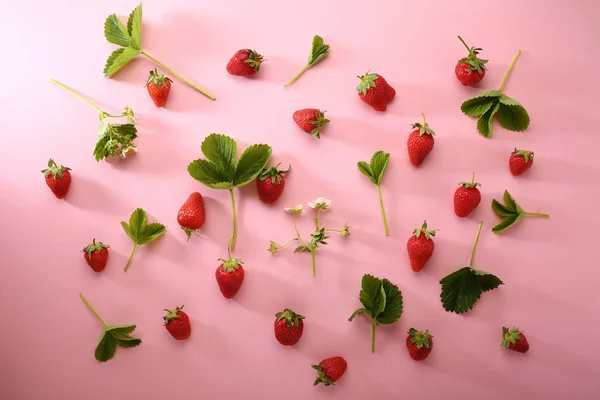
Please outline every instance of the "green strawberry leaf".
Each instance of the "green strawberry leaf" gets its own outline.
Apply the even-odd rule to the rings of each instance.
[[[532,213],[527,212],[517,203],[509,192],[506,189],[503,195],[504,204],[502,204],[496,200],[492,200],[492,208],[493,212],[504,219],[501,222],[492,228],[492,231],[497,234],[500,234],[519,222],[524,216],[546,217],[550,216],[548,214]]]
[[[487,272],[478,270],[472,270],[477,275],[483,292],[490,291],[497,288],[504,282],[497,277]]]
[[[137,243],[139,239],[143,234],[147,223],[147,216],[144,210],[140,208],[137,208],[130,217],[129,222],[129,229],[134,240]]]
[[[111,54],[107,60],[105,67],[103,72],[106,77],[112,76],[138,55],[140,54],[140,50],[130,47],[125,47],[116,50]]]
[[[113,358],[117,346],[128,348],[136,347],[141,343],[141,339],[130,335],[135,330],[136,326],[134,325],[113,326],[107,325],[101,335],[95,351],[95,356],[98,361],[105,362]]]
[[[491,90],[479,94],[466,101],[461,105],[461,109],[463,113],[469,116],[474,117],[479,117],[491,108],[494,103],[496,98],[499,98],[503,94],[499,91],[495,90]]]
[[[144,245],[154,240],[160,236],[166,233],[166,228],[161,223],[155,223],[147,224],[147,216],[145,211],[141,208],[137,208],[130,217],[128,225],[125,221],[121,221],[121,224],[124,230],[133,242],[134,246],[125,268],[126,272],[131,264],[131,262],[137,246]]]
[[[529,126],[530,120],[529,116],[525,108],[518,104],[516,105],[507,105],[503,103],[500,103],[497,115],[499,123],[506,129],[512,131],[523,131]]]
[[[508,106],[522,106],[520,103],[513,99],[503,94],[498,98],[498,99],[500,103],[501,103]]]
[[[508,217],[512,216],[516,213],[515,212],[510,210],[506,207],[494,199],[493,201],[492,199],[492,209],[495,213],[497,215],[503,217]]]
[[[127,28],[128,34],[130,38],[130,42],[129,46],[136,49],[141,50],[141,40],[142,18],[142,4],[140,3],[130,14],[128,19]]]
[[[303,246],[299,246],[293,251],[296,252],[311,252],[310,246],[306,245],[301,245]]]
[[[517,223],[522,219],[523,215],[524,214],[513,214],[513,215],[505,217],[499,224],[495,225],[492,229],[493,232],[497,234],[501,233],[505,231]]]
[[[458,314],[465,313],[472,309],[483,292],[495,289],[503,283],[500,279],[488,273],[483,273],[483,271],[476,271],[469,267],[464,267],[448,275],[439,281],[442,286],[441,297],[442,304],[445,310],[450,312],[454,312]]]
[[[221,134],[213,133],[206,137],[201,146],[202,152],[208,161],[209,161],[214,165],[216,170],[219,171],[223,181],[233,181],[236,171],[236,166],[237,144],[232,138]]]
[[[494,104],[483,114],[480,117],[477,123],[477,129],[484,137],[489,138],[492,136],[493,124],[493,117],[498,111],[500,104],[498,101],[494,100]]]
[[[401,316],[403,312],[403,302],[402,295],[397,286],[386,279],[382,279],[382,288],[385,294],[386,303],[385,305],[385,309],[380,312],[376,317],[377,322],[381,324],[391,324],[397,321]]]
[[[390,153],[385,153],[382,151],[378,151],[371,157],[371,167],[373,172],[373,176],[376,178],[377,184],[381,184],[388,165],[390,157]]]
[[[356,316],[364,314],[369,314],[369,312],[367,309],[363,308],[359,308],[349,317],[348,321],[350,321],[351,322]]]
[[[367,177],[373,184],[377,184],[377,179],[374,177],[373,172],[370,166],[370,165],[363,161],[358,161],[357,165],[361,173]]]
[[[139,244],[142,245],[146,244],[154,240],[160,236],[166,233],[166,229],[165,226],[159,223],[152,223],[145,226],[144,230],[139,240]]]
[[[505,208],[513,212],[518,212],[518,207],[519,207],[514,199],[510,193],[506,190],[505,191],[503,195],[503,199],[505,203]]]
[[[320,61],[329,54],[329,50],[330,46],[324,43],[324,39],[316,34],[313,39],[312,45],[311,52],[308,59],[308,66],[312,66]]]
[[[111,335],[105,331],[103,331],[100,337],[97,345],[95,351],[95,359],[101,362],[105,362],[112,359],[116,351],[117,344],[117,340]]]
[[[267,164],[272,154],[272,150],[270,146],[263,144],[256,144],[247,148],[241,156],[236,167],[235,176],[233,180],[233,185],[237,187],[239,186],[243,186],[254,180]]]
[[[362,279],[361,290],[359,296],[361,302],[371,317],[374,317],[380,313],[385,307],[385,293],[383,289],[381,280],[371,275],[365,274]]]
[[[130,42],[129,34],[127,30],[123,24],[118,17],[114,14],[107,16],[105,21],[104,28],[104,33],[106,38],[108,42],[124,47],[129,46]]]
[[[227,178],[224,173],[216,169],[215,164],[206,160],[198,159],[188,165],[188,171],[190,176],[207,186],[214,189],[229,189],[233,187],[233,183],[227,180]]]

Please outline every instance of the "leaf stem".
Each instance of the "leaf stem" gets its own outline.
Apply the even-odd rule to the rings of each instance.
[[[320,229],[320,218],[321,210],[322,209],[318,208],[317,211],[316,228],[319,229]]]
[[[316,277],[316,266],[315,253],[315,249],[312,249],[311,251],[311,255],[312,269],[313,277]]]
[[[458,38],[463,44],[467,49],[469,52],[470,54],[471,50],[464,40],[459,36],[458,37]]]
[[[375,320],[372,320],[372,337],[371,348],[373,354],[375,351],[375,338],[376,324]]]
[[[539,213],[534,213],[524,212],[524,215],[528,216],[543,217],[548,217],[551,215],[547,214]]]
[[[299,240],[297,239],[299,238],[294,238],[292,239],[283,245],[279,246],[276,246],[276,250],[280,250],[286,247],[295,241]]]
[[[50,82],[61,88],[67,92],[73,95],[81,100],[85,102],[92,107],[102,114],[107,114],[92,102],[84,97],[78,94],[72,90],[68,88],[59,82],[53,79],[50,79]]]
[[[132,260],[133,257],[135,252],[138,245],[139,244],[135,243],[132,251],[125,267],[124,269],[125,273],[129,268],[131,264]]]
[[[212,100],[216,100],[216,98],[201,88],[191,81],[176,72],[158,60],[141,50],[141,54],[153,61],[164,69],[168,71],[186,83]]]
[[[297,235],[298,239],[299,240],[305,245],[307,244],[302,238],[297,228],[297,225],[296,220],[297,216],[295,213],[293,216],[293,223],[295,231]]]
[[[381,191],[381,186],[377,184],[377,188],[381,211],[384,225],[385,235],[389,237],[389,232],[387,220],[383,201]]]
[[[309,69],[311,65],[309,64],[307,64],[300,72],[287,83],[283,86],[286,87],[287,87],[292,84],[298,79]]]
[[[228,246],[228,253],[229,253],[234,250],[236,240],[237,236],[237,215],[233,190],[231,187],[229,190],[230,194],[232,207],[233,223],[233,232],[232,236],[229,241]]]
[[[521,50],[519,49],[510,64],[504,76],[503,80],[499,89],[498,89],[501,93],[503,89],[512,70],[514,65],[519,57],[521,53]]]
[[[104,326],[105,328],[107,325],[103,319],[99,314],[93,307],[89,302],[85,296],[81,293],[80,292],[80,296],[81,298],[87,306],[94,314],[100,321]]]
[[[480,223],[477,231],[475,240],[472,248],[471,253],[469,264],[469,267],[472,268],[474,257],[476,246],[477,246],[481,231],[483,223],[483,221],[480,222]]]

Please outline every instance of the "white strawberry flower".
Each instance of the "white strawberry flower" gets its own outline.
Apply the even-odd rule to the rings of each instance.
[[[331,204],[331,200],[323,198],[324,197],[320,197],[312,201],[308,202],[308,206],[312,208],[323,210],[327,210],[330,206]]]
[[[303,208],[302,204],[300,204],[294,207],[286,208],[285,207],[285,211],[290,213],[293,214],[300,214],[303,212]]]

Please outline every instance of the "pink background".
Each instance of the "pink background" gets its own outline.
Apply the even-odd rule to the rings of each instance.
[[[566,399],[591,399],[600,392],[598,261],[593,230],[598,226],[598,82],[598,3],[593,1],[344,1],[144,1],[143,49],[217,96],[213,103],[176,79],[166,109],[155,109],[142,85],[153,64],[140,57],[113,79],[102,78],[102,67],[114,47],[103,38],[103,19],[112,12],[125,17],[138,3],[134,1],[77,2],[60,0],[5,2],[0,17],[0,35],[3,39],[1,167],[0,319],[1,399],[154,399],[175,397],[213,399],[390,399],[408,395],[426,399]],[[254,184],[237,191],[240,230],[235,255],[244,258],[248,278],[234,301],[223,300],[213,276],[232,229],[228,192],[208,189],[188,176],[186,164],[201,156],[200,143],[212,131],[236,137],[240,148],[263,141],[273,147],[272,162],[293,165],[283,197],[274,208],[259,202]],[[309,256],[285,251],[274,257],[267,252],[270,238],[281,243],[292,237],[291,219],[282,209],[320,196],[332,199],[332,209],[323,215],[326,225],[350,224],[352,235],[346,242],[335,236],[317,255],[318,278],[311,277]],[[496,124],[491,141],[477,134],[474,121],[460,113],[460,103],[480,90],[498,88],[506,67],[519,47],[523,51],[505,90],[527,107],[533,122],[525,133],[508,132]],[[127,104],[139,115],[139,154],[135,158],[96,163],[92,156],[98,121],[96,111],[49,83],[52,77],[88,96],[107,111],[118,112]],[[479,219],[485,223],[474,266],[497,274],[507,284],[483,296],[473,311],[463,317],[442,310],[438,279],[466,264]],[[378,327],[376,355],[369,353],[370,325],[362,316],[350,324],[346,319],[359,305],[360,278],[365,272],[388,278],[402,289],[406,311],[396,325]],[[101,327],[77,296],[83,291],[110,324],[135,323],[143,343],[136,349],[118,349],[114,359],[102,365],[92,357]],[[128,274],[122,270],[132,246],[120,225],[137,206],[168,227],[166,236],[139,249]],[[508,188],[526,210],[551,213],[551,219],[527,219],[500,237],[490,232],[497,219],[488,205]],[[360,101],[355,91],[359,76],[369,69],[383,75],[398,92],[387,113],[376,113]],[[375,188],[355,167],[380,149],[393,153],[383,188],[391,235],[384,238]],[[453,73],[457,59],[466,54],[456,35],[482,48],[490,70],[477,89],[460,87]],[[405,249],[406,240],[425,218],[438,231],[435,254],[421,274],[411,272]],[[411,167],[406,155],[406,137],[423,111],[437,134],[435,148],[421,168]],[[205,195],[207,219],[203,235],[187,243],[176,222],[177,211],[192,190]],[[276,342],[271,331],[275,313],[288,306],[307,317],[304,336],[297,346],[287,349]],[[467,220],[453,215],[452,196],[458,182],[468,180],[473,170],[482,186],[482,206]],[[268,58],[256,80],[228,76],[224,64],[237,49],[252,47]],[[73,169],[73,184],[66,202],[53,198],[40,172],[50,156]],[[312,363],[340,354],[349,362],[348,371],[336,387],[313,387]],[[332,121],[318,141],[302,133],[291,120],[292,111],[307,107],[324,108]],[[184,305],[193,322],[193,335],[187,342],[175,342],[162,326],[163,309]],[[404,342],[408,328],[429,329],[435,337],[434,353],[423,363],[408,358]],[[305,64],[313,34],[319,34],[332,46],[331,55],[288,89],[282,87]],[[94,274],[85,264],[80,250],[94,238],[111,245],[110,263],[103,274]],[[532,348],[526,356],[500,349],[502,325],[522,327]],[[513,147],[535,150],[535,166],[526,176],[515,178],[508,173],[507,158]],[[301,232],[309,232],[312,216],[303,216]]]

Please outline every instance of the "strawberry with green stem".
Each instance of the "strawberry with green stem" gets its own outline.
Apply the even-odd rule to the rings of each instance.
[[[238,258],[233,258],[231,255],[231,247],[228,246],[228,260],[219,259],[224,262],[216,269],[215,275],[219,288],[223,296],[227,299],[232,299],[237,294],[243,283],[245,275],[244,269],[242,266],[242,259]]]
[[[478,54],[483,49],[474,47],[469,47],[459,35],[458,38],[467,49],[469,53],[468,56],[459,60],[455,68],[455,73],[458,80],[465,86],[471,86],[481,81],[484,78],[486,69],[485,64],[489,61],[478,58]]]
[[[293,78],[289,82],[284,85],[285,88],[292,84],[306,72],[310,68],[316,64],[328,55],[330,46],[324,43],[323,38],[317,35],[315,35],[313,39],[312,44],[311,52],[309,56],[307,65]]]
[[[159,223],[153,223],[147,224],[147,216],[145,211],[138,207],[132,214],[129,221],[129,224],[124,221],[120,221],[124,230],[134,243],[134,246],[124,269],[126,272],[129,268],[138,245],[144,245],[155,240],[162,235],[166,233],[166,229],[165,226]]]
[[[497,216],[503,218],[501,222],[492,228],[492,231],[497,234],[500,234],[519,222],[524,216],[537,217],[549,217],[549,214],[527,212],[517,203],[509,192],[505,190],[503,197],[505,205],[494,199],[492,201],[492,209]]]
[[[48,168],[41,171],[44,175],[46,183],[56,198],[61,199],[65,198],[69,190],[72,178],[70,172],[71,168],[60,165],[59,167],[51,157],[48,162]]]
[[[149,94],[152,100],[156,107],[162,107],[166,104],[171,89],[171,85],[173,81],[164,74],[159,74],[156,69],[149,72],[149,76],[146,82],[146,86]]]
[[[259,71],[261,63],[265,61],[262,55],[258,54],[255,50],[249,49],[241,49],[236,52],[229,61],[226,67],[228,73],[235,76],[242,76],[246,77],[255,75]]]
[[[503,339],[501,345],[503,348],[516,351],[522,353],[526,353],[529,349],[529,345],[526,337],[522,331],[517,328],[509,329],[503,326],[502,331],[503,335]]]
[[[526,150],[517,150],[516,147],[509,157],[509,166],[512,176],[519,176],[523,174],[532,167],[534,160],[534,152]]]
[[[382,151],[377,151],[371,158],[370,164],[368,164],[364,161],[359,161],[357,165],[360,172],[368,178],[377,188],[379,200],[383,221],[385,235],[388,236],[389,232],[381,191],[381,185],[389,162],[390,154]]]

